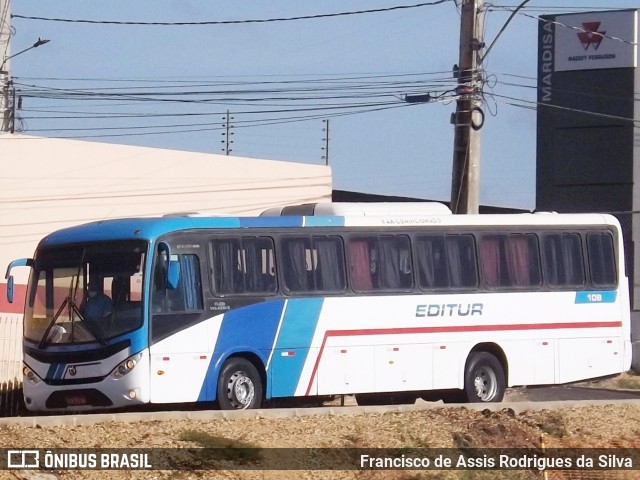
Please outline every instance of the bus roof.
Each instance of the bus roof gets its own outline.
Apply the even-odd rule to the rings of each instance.
[[[565,214],[547,213],[455,215],[445,213],[441,215],[404,215],[398,214],[382,216],[363,215],[351,216],[295,216],[291,215],[252,217],[202,217],[198,216],[110,219],[67,228],[52,233],[43,238],[39,247],[70,243],[106,240],[138,239],[152,241],[165,234],[182,230],[201,229],[269,228],[312,227],[337,227],[342,226],[365,227],[410,227],[429,226],[433,227],[460,226],[494,226],[507,227],[511,225],[611,225],[620,228],[617,219],[611,215],[603,214]]]
[[[271,208],[263,212],[260,216],[288,216],[292,215],[305,216],[318,216],[322,215],[337,216],[380,216],[437,215],[452,214],[451,210],[444,204],[435,202],[324,202]]]

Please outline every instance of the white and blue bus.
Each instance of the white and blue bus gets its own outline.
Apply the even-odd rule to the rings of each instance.
[[[129,407],[149,403],[217,402],[221,409],[259,408],[271,399],[354,394],[359,404],[408,402],[444,391],[465,402],[501,402],[508,386],[561,384],[628,371],[631,361],[629,295],[620,225],[613,216],[601,214],[540,214],[452,215],[446,207],[429,204],[350,205],[320,204],[277,209],[259,217],[204,217],[192,215],[100,221],[55,232],[42,239],[33,258],[13,261],[7,271],[9,301],[13,291],[12,267],[31,267],[24,314],[24,396],[27,408],[34,411],[86,410]]]

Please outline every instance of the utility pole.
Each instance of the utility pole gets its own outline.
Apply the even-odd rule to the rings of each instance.
[[[460,46],[458,68],[454,68],[454,76],[457,70],[458,80],[456,113],[451,117],[454,128],[454,143],[451,196],[451,209],[454,214],[479,213],[479,203],[480,129],[484,120],[484,114],[481,108],[482,78],[478,68],[480,64],[480,50],[484,48],[483,33],[483,0],[462,0],[461,11]]]
[[[321,121],[327,125],[324,129],[323,127],[323,132],[325,132],[324,141],[324,147],[322,147],[322,150],[324,150],[324,154],[321,158],[325,160],[325,165],[328,166],[329,164],[329,119],[325,119]]]
[[[11,28],[10,20],[11,16],[10,7],[10,0],[0,0],[0,12],[4,15],[0,22],[0,64],[2,64],[0,71],[0,133],[10,131],[11,118],[10,95],[10,60],[11,52],[10,48]]]
[[[231,145],[234,141],[230,138],[234,133],[230,130],[234,127],[229,122],[235,118],[230,115],[229,109],[226,112],[226,116],[221,118],[226,121],[221,125],[226,129],[222,134],[224,138],[221,142],[225,146],[221,149],[226,155],[230,155],[231,150]]]

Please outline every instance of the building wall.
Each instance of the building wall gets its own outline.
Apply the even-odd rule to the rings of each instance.
[[[255,215],[271,207],[311,202],[327,202],[331,200],[332,180],[330,167],[240,157],[58,139],[2,134],[0,138],[0,158],[2,165],[0,179],[0,320],[0,399],[2,395],[2,382],[11,382],[21,371],[19,341],[22,333],[21,322],[25,286],[28,276],[28,268],[18,268],[13,271],[16,282],[16,301],[12,304],[7,303],[4,273],[9,262],[18,258],[31,257],[40,239],[52,231],[70,226],[108,218],[154,216],[183,212],[203,212],[226,215]]]

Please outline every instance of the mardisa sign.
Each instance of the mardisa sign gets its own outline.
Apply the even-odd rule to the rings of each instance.
[[[637,44],[638,40],[638,10],[624,10],[614,11],[559,15],[555,17],[555,34],[554,71],[562,71],[615,68],[633,68],[637,66],[638,58]]]

